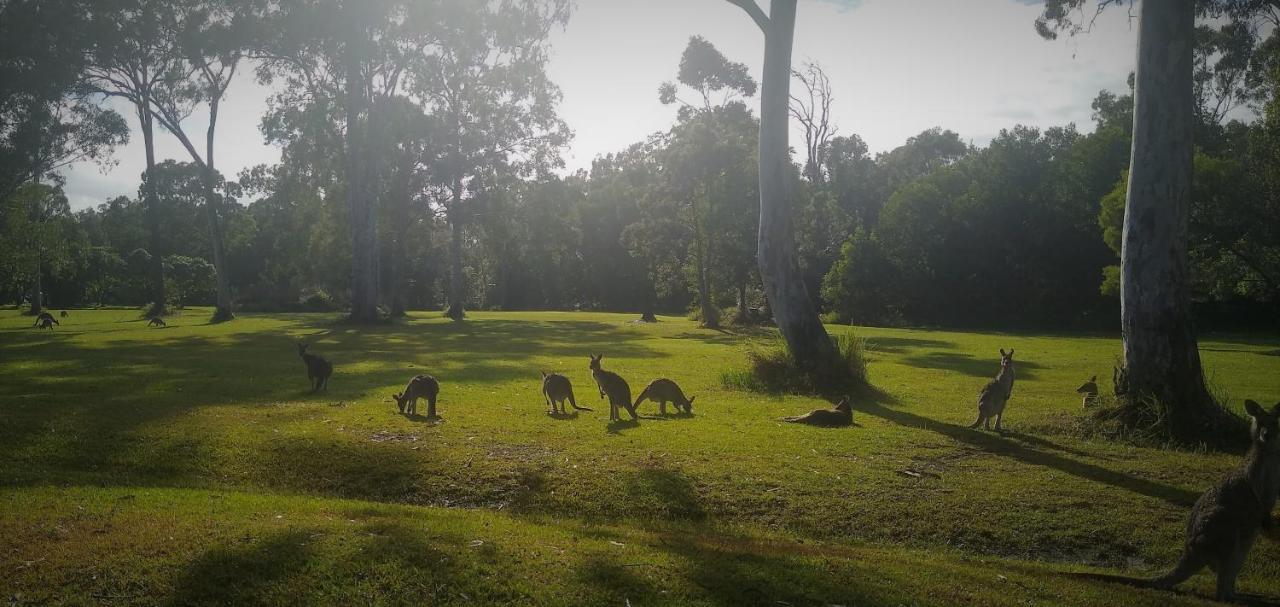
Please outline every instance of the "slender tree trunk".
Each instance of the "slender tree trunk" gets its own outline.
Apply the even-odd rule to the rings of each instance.
[[[145,218],[148,227],[151,252],[152,306],[147,316],[162,316],[167,314],[163,264],[162,238],[157,197],[154,180],[155,158],[154,123],[148,100],[144,100],[138,110],[146,157],[146,174],[144,178]]]
[[[792,50],[797,0],[773,0],[766,28],[766,45],[761,94],[761,117],[759,153],[760,220],[758,246],[758,262],[764,289],[778,326],[793,357],[802,365],[813,366],[834,357],[835,349],[818,316],[816,308],[804,284],[797,262],[792,222],[793,216],[790,187],[791,173],[789,138],[789,111]]]
[[[390,316],[397,318],[406,316],[407,309],[404,291],[404,269],[407,264],[407,251],[406,242],[408,229],[406,220],[401,222],[401,226],[395,237],[389,261],[390,265],[389,272],[391,283],[388,294],[390,301]]]
[[[356,45],[361,44],[362,31],[358,26],[358,3],[348,0],[343,4],[352,30],[344,48],[346,97],[345,104],[346,140],[346,180],[352,242],[352,307],[350,319],[358,323],[373,323],[378,321],[378,280],[377,229],[374,205],[367,190],[364,139],[365,132],[361,123],[361,115],[366,109],[363,78]]]
[[[1204,437],[1205,428],[1221,413],[1206,390],[1191,317],[1188,272],[1188,228],[1193,161],[1193,112],[1192,71],[1195,8],[1193,0],[1166,0],[1141,2],[1135,94],[1134,128],[1121,257],[1121,297],[1124,355],[1130,399],[1155,399],[1165,409],[1167,428],[1173,438],[1193,441]]]
[[[35,267],[35,273],[32,288],[31,304],[30,315],[38,315],[44,310],[44,304],[42,280],[42,256],[38,255]]]
[[[701,226],[695,226],[695,259],[697,274],[699,303],[702,320],[702,326],[709,328],[719,328],[719,316],[718,311],[713,304],[710,292],[711,288],[707,258],[708,258],[705,233]],[[695,206],[695,221],[697,221],[697,210]]]
[[[747,298],[747,281],[744,271],[738,278],[737,293],[738,322],[746,324],[751,322],[751,316]]]
[[[450,262],[451,266],[450,279],[448,317],[454,320],[462,320],[465,316],[464,304],[466,296],[465,276],[463,270],[462,256],[463,252],[463,228],[461,224],[461,184],[455,184],[453,191],[453,198],[447,213],[451,231],[450,254]]]
[[[216,97],[210,101],[210,119],[207,131],[205,167],[203,172],[206,213],[209,222],[210,236],[216,276],[216,307],[212,322],[224,322],[234,319],[233,302],[231,297],[230,282],[225,251],[225,245],[220,216],[220,200],[215,187],[215,136],[220,100]]]

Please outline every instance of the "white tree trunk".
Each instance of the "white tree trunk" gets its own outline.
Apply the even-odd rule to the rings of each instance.
[[[834,347],[819,318],[813,302],[802,280],[797,261],[792,222],[793,214],[790,188],[792,176],[789,140],[791,61],[797,0],[773,0],[766,30],[766,45],[761,98],[759,156],[760,219],[758,245],[758,261],[763,285],[777,324],[792,354],[801,364],[810,365],[835,357]]]
[[[1188,229],[1193,163],[1193,112],[1192,71],[1195,9],[1193,0],[1164,0],[1140,2],[1138,55],[1135,88],[1134,129],[1121,258],[1122,329],[1130,398],[1155,398],[1167,407],[1171,432],[1190,439],[1216,409],[1206,389],[1191,319],[1188,262]]]

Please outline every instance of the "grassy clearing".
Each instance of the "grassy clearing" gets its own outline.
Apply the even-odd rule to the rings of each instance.
[[[425,313],[393,325],[360,330],[323,315],[249,315],[229,324],[207,325],[200,309],[152,330],[131,311],[77,311],[53,332],[34,330],[13,311],[0,318],[0,586],[5,600],[136,603],[280,603],[301,596],[317,603],[493,602],[631,604],[1020,604],[1070,601],[1081,604],[1196,602],[1213,587],[1208,573],[1193,579],[1186,596],[1071,578],[1063,573],[1090,568],[1146,576],[1174,562],[1187,510],[1201,490],[1236,463],[1235,456],[1157,450],[1080,438],[1069,430],[1080,406],[1074,387],[1093,374],[1107,377],[1119,345],[1115,338],[859,329],[869,358],[868,376],[884,395],[855,402],[855,428],[828,430],[781,425],[775,418],[823,406],[816,398],[763,395],[726,388],[720,377],[739,368],[761,334],[703,330],[683,318],[638,325],[622,314],[478,313],[461,325]],[[1280,341],[1218,335],[1201,343],[1206,365],[1235,408],[1245,399],[1280,401]],[[655,404],[643,405],[641,422],[610,424],[587,371],[587,354],[597,352],[638,391],[652,377],[670,376],[697,399],[693,417],[658,418]],[[1020,366],[1003,436],[965,429],[1001,347],[1016,347]],[[441,378],[440,424],[400,416],[389,396],[423,371]],[[539,391],[539,370],[561,370],[573,380],[580,404],[596,409],[566,420],[549,417]],[[1242,591],[1280,597],[1280,549],[1264,539],[1256,546],[1239,584]],[[329,392],[311,396],[292,343],[304,338],[337,366]]]

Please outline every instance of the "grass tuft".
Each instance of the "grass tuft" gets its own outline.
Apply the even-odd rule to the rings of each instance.
[[[746,369],[727,371],[722,376],[722,383],[726,388],[771,394],[791,394],[831,396],[853,392],[862,392],[869,388],[865,350],[865,341],[851,330],[834,339],[837,357],[815,368],[801,365],[791,354],[783,341],[775,341],[767,346],[754,348],[747,352],[748,365]]]

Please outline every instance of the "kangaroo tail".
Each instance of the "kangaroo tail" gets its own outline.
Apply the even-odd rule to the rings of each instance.
[[[1160,589],[1169,589],[1186,580],[1204,567],[1205,563],[1200,559],[1192,554],[1192,550],[1185,550],[1174,569],[1162,576],[1149,580],[1142,580],[1147,586]]]
[[[636,408],[648,397],[648,388],[645,388],[638,396],[634,402],[631,406],[632,410]]]
[[[571,406],[576,410],[583,411],[593,411],[593,409],[579,406],[574,402],[570,401]]]

